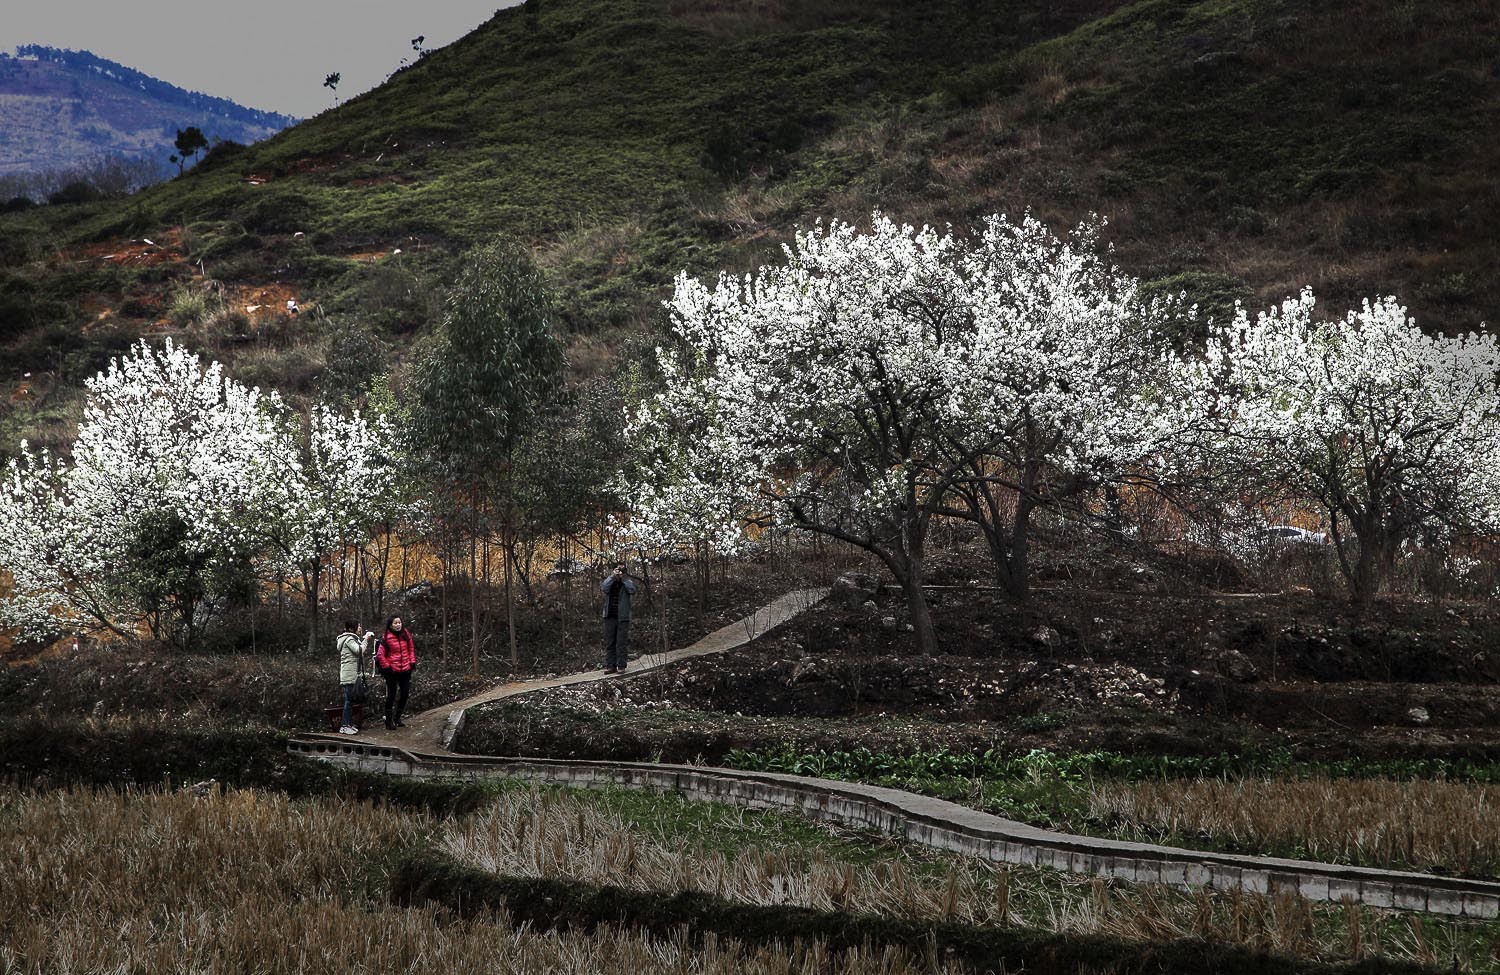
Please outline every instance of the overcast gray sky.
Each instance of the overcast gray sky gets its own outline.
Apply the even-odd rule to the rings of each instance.
[[[453,42],[516,0],[203,0],[0,0],[5,8],[0,17],[0,50],[10,54],[16,45],[30,43],[87,50],[182,87],[232,99],[246,106],[308,117],[332,105],[332,95],[321,85],[328,72],[340,71],[339,98],[345,99],[379,84],[411,52],[410,39],[424,34],[428,48]]]

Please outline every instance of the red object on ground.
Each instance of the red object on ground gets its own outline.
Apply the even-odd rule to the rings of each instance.
[[[338,732],[342,724],[343,709],[342,704],[323,708],[330,732]],[[361,704],[353,704],[351,708],[351,714],[355,727],[363,727],[365,706]]]

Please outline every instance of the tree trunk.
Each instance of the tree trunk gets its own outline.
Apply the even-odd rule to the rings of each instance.
[[[565,644],[569,633],[571,602],[571,539],[564,535],[560,546],[562,553],[559,566],[565,570],[561,578],[562,594],[561,621],[562,639]]]
[[[507,530],[504,555],[505,563],[505,585],[510,658],[513,671],[519,664],[513,580],[514,553],[515,545],[514,536]]]
[[[646,584],[647,594],[656,610],[659,623],[661,654],[667,654],[671,648],[668,612],[669,607],[664,575],[659,575],[657,587],[653,588],[649,573],[649,568],[643,566],[643,574]],[[657,605],[657,596],[660,596],[659,605]]]
[[[469,676],[474,679],[480,677],[480,628],[478,590],[478,492],[477,486],[471,499],[471,510],[469,546],[469,588],[471,623],[471,665]]]
[[[1008,542],[1008,556],[1003,563],[1005,569],[1000,576],[1001,587],[1016,601],[1023,602],[1028,598],[1030,589],[1029,569],[1030,517],[1035,505],[1024,497],[1017,500],[1010,538]]]
[[[387,588],[387,578],[390,564],[393,528],[388,522],[385,526],[374,601],[374,618],[378,619],[382,616],[384,608],[384,600]]]
[[[1350,581],[1352,601],[1362,610],[1368,608],[1381,590],[1388,574],[1390,564],[1393,559],[1391,547],[1375,537],[1376,532],[1372,531],[1367,535],[1360,535],[1358,557],[1354,564]]]
[[[442,593],[440,603],[441,625],[441,660],[445,665],[447,661],[449,643],[448,636],[449,619],[448,600],[452,576],[451,569],[451,549],[448,543],[451,539],[447,538],[445,533],[441,551]]]
[[[903,578],[899,578],[907,604],[909,620],[913,628],[913,639],[917,653],[926,656],[936,655],[937,641],[928,603],[923,590],[924,578],[922,561],[919,557],[908,561]]]
[[[321,579],[321,560],[314,562],[310,574],[307,578],[307,603],[308,649],[309,653],[315,653],[317,649],[318,631],[318,595]]]
[[[902,589],[905,596],[915,649],[918,654],[929,656],[936,655],[937,641],[930,611],[923,588],[925,581],[925,522],[921,519],[910,519],[901,527],[905,542],[901,550],[875,549],[875,553],[883,560]]]
[[[697,554],[698,595],[697,604],[697,618],[700,628],[703,624],[706,613],[710,581],[711,559],[708,543],[704,541],[696,542]]]

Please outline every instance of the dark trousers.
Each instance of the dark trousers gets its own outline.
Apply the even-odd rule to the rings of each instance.
[[[343,696],[343,705],[342,722],[341,727],[353,726],[353,712],[352,693],[355,685],[351,683],[341,685]]]
[[[631,621],[627,619],[605,618],[603,624],[605,659],[605,669],[626,669],[628,661],[629,635]]]
[[[408,700],[411,675],[410,671],[402,672],[396,672],[387,670],[384,675],[387,692],[385,707],[385,717],[394,720],[400,719]]]

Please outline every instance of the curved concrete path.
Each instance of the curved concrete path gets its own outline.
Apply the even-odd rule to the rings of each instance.
[[[738,648],[782,624],[824,599],[829,589],[792,590],[748,616],[711,633],[687,647],[663,653],[645,654],[633,662],[625,675],[605,675],[602,669],[549,678],[502,683],[466,698],[414,715],[404,728],[391,731],[381,728],[361,733],[358,741],[447,752],[462,725],[468,708],[514,696],[557,687],[608,680],[626,680],[685,660]]]
[[[799,812],[813,818],[890,833],[930,847],[994,861],[1144,882],[1265,893],[1287,891],[1318,901],[1351,901],[1369,906],[1478,918],[1500,917],[1500,884],[1418,873],[1209,852],[1061,833],[1042,829],[946,801],[889,788],[801,776],[694,766],[464,755],[448,750],[469,707],[541,689],[615,678],[595,671],[552,679],[509,683],[416,716],[408,727],[376,736],[298,735],[288,743],[290,754],[360,770],[427,779],[517,778],[572,787],[616,786],[667,791],[754,808]],[[631,674],[645,673],[684,659],[735,649],[821,600],[827,590],[806,590],[787,594],[743,620],[720,629],[687,648],[638,661]]]

